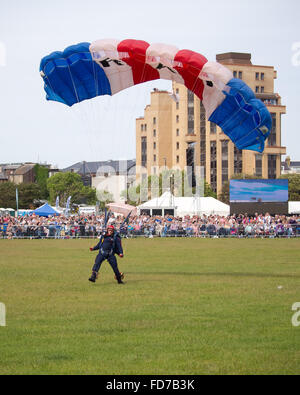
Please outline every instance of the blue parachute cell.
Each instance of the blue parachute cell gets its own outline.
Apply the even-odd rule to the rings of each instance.
[[[210,117],[209,121],[213,122],[219,126],[222,130],[235,144],[239,150],[245,149],[263,152],[265,143],[270,133],[272,125],[271,115],[262,101],[256,98],[253,92],[242,80],[236,79],[231,79],[227,85],[230,92],[224,91],[226,97],[222,104],[216,109]]]
[[[93,98],[100,95],[111,95],[111,91],[110,84],[103,70],[94,63],[89,49],[90,43],[81,43],[67,48],[62,52],[54,52],[48,56],[44,57],[41,61],[40,66],[40,71],[44,81],[44,86],[47,96],[47,100],[57,101],[65,104],[71,106],[84,100]]]

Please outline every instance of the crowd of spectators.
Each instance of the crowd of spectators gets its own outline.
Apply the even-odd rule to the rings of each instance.
[[[136,237],[140,236],[149,237],[295,237],[300,236],[300,216],[290,216],[278,215],[272,216],[268,214],[250,216],[246,214],[232,215],[227,217],[215,215],[207,216],[187,216],[182,218],[169,216],[164,217],[143,215],[130,217],[128,223],[123,224],[124,217],[111,215],[109,220],[124,237]],[[48,217],[32,216],[16,217],[0,217],[0,238],[54,238],[58,239],[75,238],[98,238],[104,230],[104,215],[97,216],[93,215],[84,215]]]

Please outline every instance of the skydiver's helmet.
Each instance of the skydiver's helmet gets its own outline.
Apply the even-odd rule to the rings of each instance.
[[[109,234],[113,234],[115,230],[114,226],[113,225],[109,225],[107,228],[107,233]]]

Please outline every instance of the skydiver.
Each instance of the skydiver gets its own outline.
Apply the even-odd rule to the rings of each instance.
[[[95,263],[92,269],[92,274],[88,281],[95,283],[98,277],[98,273],[100,269],[102,262],[107,259],[115,274],[115,278],[119,284],[124,284],[123,282],[124,274],[119,271],[115,254],[116,254],[123,258],[123,250],[120,236],[115,230],[113,225],[109,225],[105,233],[101,236],[98,244],[94,247],[90,247],[90,251],[100,250],[95,260]]]

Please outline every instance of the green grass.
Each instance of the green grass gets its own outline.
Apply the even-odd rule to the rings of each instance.
[[[7,311],[7,327],[0,327],[0,374],[136,374],[300,374],[300,327],[292,327],[292,305],[300,300],[300,240],[252,239],[135,239],[123,241],[126,257],[119,261],[120,270],[125,272],[125,286],[117,285],[109,264],[103,263],[97,284],[87,282],[96,254],[88,251],[89,245],[95,245],[95,241],[81,240],[0,240],[0,302],[5,303]]]

